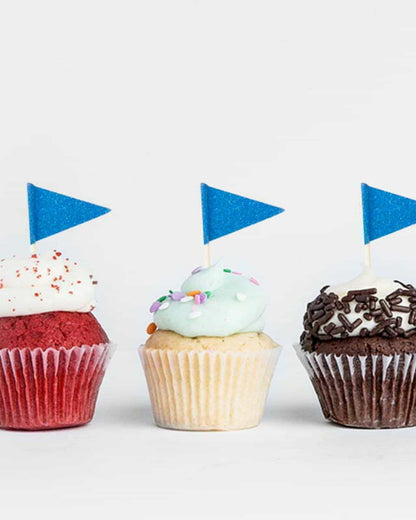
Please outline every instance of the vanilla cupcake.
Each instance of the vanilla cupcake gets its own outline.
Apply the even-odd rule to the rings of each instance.
[[[266,398],[276,361],[281,348],[262,332],[264,327],[265,296],[257,281],[230,270],[214,266],[204,269],[198,267],[184,283],[180,291],[171,291],[152,304],[150,310],[154,315],[154,321],[148,328],[150,337],[140,351],[149,390],[155,423],[162,427],[185,430],[237,430],[257,426],[262,417]]]

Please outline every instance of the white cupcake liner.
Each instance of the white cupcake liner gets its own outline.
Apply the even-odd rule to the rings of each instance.
[[[142,346],[139,350],[147,380],[155,423],[161,427],[184,430],[236,430],[254,427],[259,423],[262,417],[269,386],[281,347],[251,351],[179,351],[167,349],[154,349]]]
[[[334,422],[348,426],[366,428],[396,428],[416,425],[416,354],[405,353],[390,355],[350,355],[320,354],[304,351],[298,343],[294,345],[299,358],[307,371],[317,394],[325,417]]]
[[[0,348],[0,427],[8,429],[21,429],[32,430],[58,428],[83,424],[89,422],[92,418],[99,389],[106,367],[115,348],[113,343],[103,343],[98,345],[67,348],[30,349],[26,348]]]

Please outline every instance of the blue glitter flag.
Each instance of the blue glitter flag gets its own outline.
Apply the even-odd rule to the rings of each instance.
[[[28,183],[27,186],[29,211],[30,233],[30,244],[98,217],[110,211],[110,209],[44,189],[38,187]]]
[[[362,197],[364,232],[364,240],[365,244],[409,226],[416,224],[416,200],[408,198],[375,188],[362,183]]]
[[[216,239],[274,216],[282,213],[284,209],[231,193],[214,188],[202,183],[201,190],[203,220],[204,240],[204,245]]]

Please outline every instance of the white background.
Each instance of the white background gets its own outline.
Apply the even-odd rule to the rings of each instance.
[[[0,1],[0,256],[29,254],[25,183],[29,181],[44,187],[113,208],[113,213],[42,242],[39,251],[57,248],[91,268],[99,282],[97,316],[119,347],[103,383],[94,422],[82,428],[40,433],[0,432],[0,494],[2,515],[11,518],[90,518],[94,515],[146,519],[369,519],[414,519],[414,471],[416,460],[416,430],[368,431],[344,429],[324,422],[309,380],[291,348],[299,336],[304,306],[324,284],[344,281],[358,274],[362,264],[360,181],[416,199],[416,4],[412,1],[250,1],[238,0]],[[213,243],[213,258],[260,278],[269,295],[268,332],[285,347],[271,388],[265,419],[258,429],[231,433],[191,433],[162,430],[153,426],[145,384],[135,348],[146,339],[149,303],[170,288],[175,288],[202,259],[199,186],[201,182],[287,208],[284,214]],[[380,275],[416,282],[415,261],[416,226],[379,240],[373,246],[374,266]]]

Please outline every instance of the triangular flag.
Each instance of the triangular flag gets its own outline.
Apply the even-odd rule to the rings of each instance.
[[[362,183],[362,197],[364,232],[364,240],[365,244],[384,236],[395,232],[416,223],[416,200],[408,198],[375,188]]]
[[[110,209],[44,189],[38,187],[28,183],[27,185],[29,210],[30,232],[30,243],[32,244],[40,240],[98,217],[110,211]]]
[[[202,182],[201,187],[204,239],[204,244],[221,237],[279,214],[284,211],[284,209],[241,196],[211,187]]]

